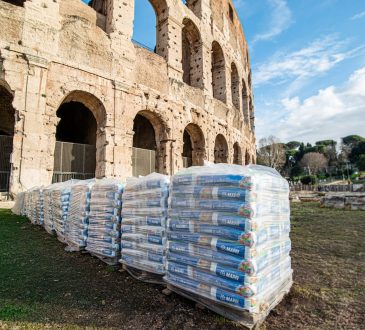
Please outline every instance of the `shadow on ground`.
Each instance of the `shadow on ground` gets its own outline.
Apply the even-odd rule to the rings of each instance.
[[[0,210],[0,329],[19,327],[31,329],[109,328],[122,329],[233,329],[241,327],[209,311],[197,309],[192,302],[176,295],[166,296],[161,293],[162,287],[137,281],[125,273],[119,273],[87,254],[64,252],[64,245],[49,235],[40,227],[32,226],[25,218],[13,216],[8,210]],[[293,205],[292,227],[293,253],[293,264],[295,272],[295,284],[291,292],[270,315],[262,328],[266,329],[321,328],[326,329],[347,327],[352,329],[361,327],[364,323],[365,297],[364,261],[365,241],[365,212],[329,210],[322,209],[316,204]]]

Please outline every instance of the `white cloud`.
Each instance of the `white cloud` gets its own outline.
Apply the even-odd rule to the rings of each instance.
[[[330,70],[335,66],[346,59],[349,59],[360,54],[365,50],[365,46],[354,48],[350,50],[345,50],[346,41],[341,41],[332,36],[327,36],[311,43],[307,46],[299,50],[289,53],[275,53],[269,61],[256,65],[254,69],[254,82],[256,86],[272,83],[276,85],[290,82],[291,86],[288,86],[287,93],[296,91],[308,78],[314,77]]]
[[[365,17],[365,11],[364,11],[362,12],[361,12],[351,17],[351,20],[357,20]]]
[[[267,0],[269,4],[272,9],[268,30],[255,36],[253,42],[263,41],[266,40],[270,40],[279,35],[291,25],[292,21],[292,13],[287,4],[286,0]]]
[[[257,132],[258,138],[269,135],[274,135],[278,137],[283,141],[297,140],[313,142],[325,139],[333,139],[338,140],[342,137],[352,134],[357,134],[365,136],[365,66],[353,73],[342,88],[331,86],[323,90],[319,90],[317,94],[301,101],[299,97],[286,98],[281,101],[281,109],[272,112],[268,115],[262,114],[257,121]]]

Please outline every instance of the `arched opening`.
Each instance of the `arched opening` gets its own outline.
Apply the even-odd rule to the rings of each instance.
[[[182,59],[183,77],[183,81],[187,84],[194,87],[203,88],[203,76],[202,53],[202,44],[200,34],[197,28],[193,22],[188,19],[184,19],[183,23],[182,36]]]
[[[197,166],[201,166],[204,164],[205,156],[205,140],[204,135],[202,131],[198,125],[190,123],[185,129],[183,135],[183,151],[182,155],[183,159],[183,167]]]
[[[3,1],[17,6],[24,7],[24,4],[26,0],[3,0]]]
[[[228,163],[228,146],[227,142],[225,138],[222,134],[218,134],[215,141],[214,156],[214,162],[217,163]]]
[[[247,86],[244,80],[242,80],[242,103],[244,119],[247,126],[248,125],[250,120],[249,107],[249,99]]]
[[[246,151],[245,156],[245,165],[249,165],[251,162],[251,157],[248,151]]]
[[[250,124],[250,128],[253,129],[254,129],[254,109],[253,104],[252,97],[249,97],[249,119],[248,119]]]
[[[225,61],[223,51],[220,45],[215,41],[214,41],[212,45],[212,79],[213,97],[223,102],[226,102],[226,80],[225,65]]]
[[[192,165],[193,152],[193,148],[191,140],[191,137],[187,130],[185,128],[183,135],[183,155],[182,153],[183,159],[183,167],[186,168],[191,167]]]
[[[106,118],[105,109],[101,102],[94,96],[88,93],[80,91],[74,91],[68,95],[58,109],[56,115],[60,119],[56,129],[56,141],[54,157],[54,163],[53,182],[63,182],[72,179],[87,179],[102,176],[97,167],[102,165],[104,158],[104,152],[103,129]]]
[[[241,149],[238,143],[239,142],[236,142],[233,147],[234,151],[233,156],[233,163],[238,165],[242,165],[242,154]]]
[[[165,0],[149,0],[150,5],[146,5],[145,1],[135,1],[135,9],[133,29],[133,36],[132,38],[134,43],[160,55],[166,58],[168,46],[167,24],[168,24],[166,19],[168,14],[167,5]]]
[[[141,111],[136,116],[134,120],[133,130],[134,132],[133,141],[132,164],[132,170],[133,176],[143,176],[154,172],[163,173],[164,163],[164,151],[161,145],[161,141],[164,140],[165,133],[164,132],[164,126],[160,119],[158,118],[152,113],[148,111]]]
[[[234,106],[238,109],[240,109],[240,92],[239,90],[240,84],[238,72],[236,65],[233,62],[231,65],[231,88],[232,102]]]
[[[15,124],[15,111],[12,105],[13,99],[13,95],[4,87],[0,83],[0,192],[9,192],[9,185],[11,170],[11,156],[13,148],[13,140]]]

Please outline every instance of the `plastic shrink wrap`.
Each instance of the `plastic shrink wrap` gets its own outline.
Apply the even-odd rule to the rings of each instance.
[[[185,294],[197,297],[212,309],[237,321],[246,313],[258,313],[274,303],[291,284],[292,273],[290,255],[291,245],[289,237],[290,225],[289,187],[287,182],[274,170],[259,166],[252,165],[245,167],[235,165],[215,164],[183,170],[173,177],[170,194],[169,217],[167,224],[167,272],[165,279],[171,286]]]
[[[71,188],[75,182],[74,180],[70,180],[65,182],[56,184],[51,191],[51,201],[50,208],[52,213],[52,217],[53,227],[57,235],[58,240],[65,244],[66,240],[65,236],[66,230],[66,225],[68,218],[69,203]]]
[[[121,198],[125,184],[119,180],[113,179],[102,179],[94,184],[91,191],[91,195],[89,219],[88,233],[86,250],[98,257],[105,262],[111,265],[117,265],[120,257],[120,246],[121,210],[122,203]]]
[[[68,251],[79,251],[85,249],[87,241],[89,221],[90,204],[91,196],[91,190],[96,180],[92,179],[90,180],[80,181],[74,184],[71,188],[67,222],[66,223],[66,242],[68,245]]]
[[[127,266],[134,276],[142,280],[151,281],[155,281],[152,274],[161,275],[165,274],[165,267],[166,259],[165,254],[167,209],[169,189],[169,177],[161,174],[153,173],[151,175],[128,181],[123,194],[122,220],[121,233],[122,231],[121,252],[121,258],[120,262]],[[143,274],[138,274],[135,270],[151,273],[152,278],[143,277]]]
[[[52,185],[48,186],[43,189],[44,210],[44,227],[46,231],[50,234],[54,234],[53,211],[52,213],[52,190],[56,187],[57,183]]]
[[[23,215],[24,211],[26,194],[25,192],[18,192],[16,196],[14,205],[11,210],[13,214],[19,215]]]
[[[27,216],[30,220],[32,224],[39,225],[43,225],[44,220],[43,199],[43,187],[35,187],[28,191],[29,192],[26,214]]]

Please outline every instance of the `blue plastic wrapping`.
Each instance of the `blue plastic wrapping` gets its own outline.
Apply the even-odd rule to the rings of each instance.
[[[89,218],[90,205],[91,193],[91,189],[95,182],[95,178],[90,180],[80,181],[72,186],[70,193],[70,200],[69,204],[68,217],[66,225],[66,241],[68,245],[68,251],[78,251],[84,249],[86,246],[88,234]]]
[[[288,183],[274,170],[258,166],[245,167],[234,165],[221,164],[194,167],[183,170],[173,177],[170,192],[169,214],[167,224],[167,269],[165,279],[171,286],[201,297],[211,304],[217,304],[238,310],[256,313],[276,295],[283,284],[291,280],[292,272],[289,254],[291,249],[290,237],[290,212]]]
[[[130,180],[127,184],[123,196],[122,221],[121,234],[122,232],[121,253],[120,263],[135,269],[148,272],[153,274],[162,275],[165,273],[166,256],[165,257],[166,229],[167,211],[169,188],[169,177],[160,174],[154,173],[145,177]]]
[[[120,257],[121,223],[121,209],[122,203],[121,198],[125,184],[119,180],[115,179],[102,179],[94,184],[91,190],[90,207],[87,235],[86,250],[98,257],[106,263],[113,265],[117,264]],[[82,236],[86,232],[79,232]]]

